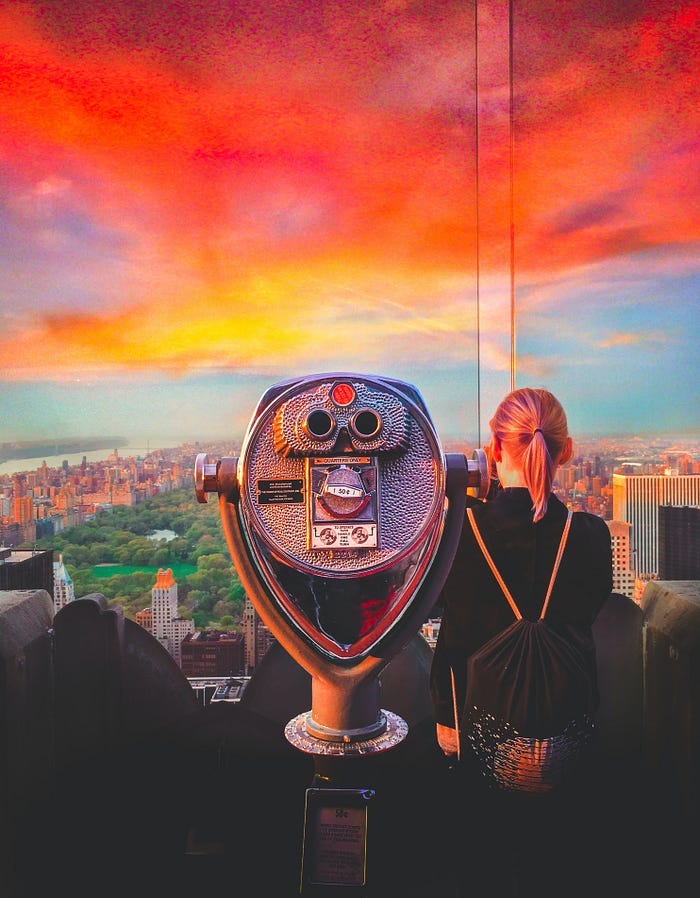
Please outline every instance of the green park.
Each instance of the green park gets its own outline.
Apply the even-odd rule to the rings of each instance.
[[[73,582],[76,598],[97,593],[102,594],[110,605],[120,605],[126,617],[134,620],[136,613],[150,606],[152,589],[159,569],[171,569],[178,586],[178,611],[181,617],[194,620],[197,630],[209,627],[236,630],[241,620],[245,594],[228,552],[216,503],[199,504],[192,490],[177,490],[157,495],[135,506],[118,506],[99,512],[89,520],[37,541],[36,548],[53,550],[55,562],[61,558]]]

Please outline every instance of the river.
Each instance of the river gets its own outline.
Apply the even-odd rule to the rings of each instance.
[[[0,464],[0,475],[34,471],[42,465],[44,460],[49,468],[60,468],[65,460],[71,466],[79,466],[84,457],[88,463],[106,461],[114,452],[114,448],[105,448],[103,449],[86,451],[74,453],[60,453],[56,455],[45,455],[35,458],[12,459]],[[146,440],[138,440],[116,450],[121,458],[136,456],[143,456],[157,448],[174,448],[175,442],[168,446],[151,447],[147,448]]]

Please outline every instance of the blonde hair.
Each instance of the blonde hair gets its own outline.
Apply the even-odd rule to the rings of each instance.
[[[562,406],[553,394],[544,389],[522,388],[511,392],[502,400],[489,423],[492,432],[507,450],[514,464],[522,469],[525,482],[533,502],[533,521],[539,521],[545,514],[557,465],[568,439],[568,427],[566,415]]]

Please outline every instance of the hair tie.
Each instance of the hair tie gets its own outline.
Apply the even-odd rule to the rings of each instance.
[[[532,435],[534,436],[537,432],[539,432],[543,434],[543,432],[541,428],[537,427],[538,428],[535,428]]]

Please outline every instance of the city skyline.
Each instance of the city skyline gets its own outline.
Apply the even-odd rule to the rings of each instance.
[[[4,3],[0,11],[2,201],[0,205],[0,442],[120,433],[128,440],[166,444],[240,438],[263,390],[293,376],[337,371],[384,375],[404,380],[419,389],[443,439],[485,440],[490,415],[511,384],[514,352],[517,386],[547,386],[563,401],[573,437],[698,435],[699,237],[697,3],[674,1],[596,5],[535,0],[524,9],[514,4],[512,86],[509,82],[508,0],[486,3],[320,2],[228,4],[221,0],[176,7],[130,1],[29,2]]]
[[[240,438],[224,440],[206,440],[167,445],[163,444],[141,445],[142,441],[95,449],[13,458],[0,462],[0,479],[7,479],[15,474],[24,475],[35,473],[45,465],[50,471],[62,468],[77,469],[85,462],[88,466],[97,465],[124,464],[153,454],[167,458],[183,453],[206,453],[214,457],[237,455],[241,447]],[[684,459],[690,459],[691,463],[700,464],[700,437],[692,436],[672,435],[667,438],[661,437],[584,437],[573,440],[573,458],[566,468],[579,464],[581,460],[588,462],[615,463],[629,472],[636,467],[648,474],[654,468]],[[469,454],[475,447],[460,437],[442,442],[443,451]]]

